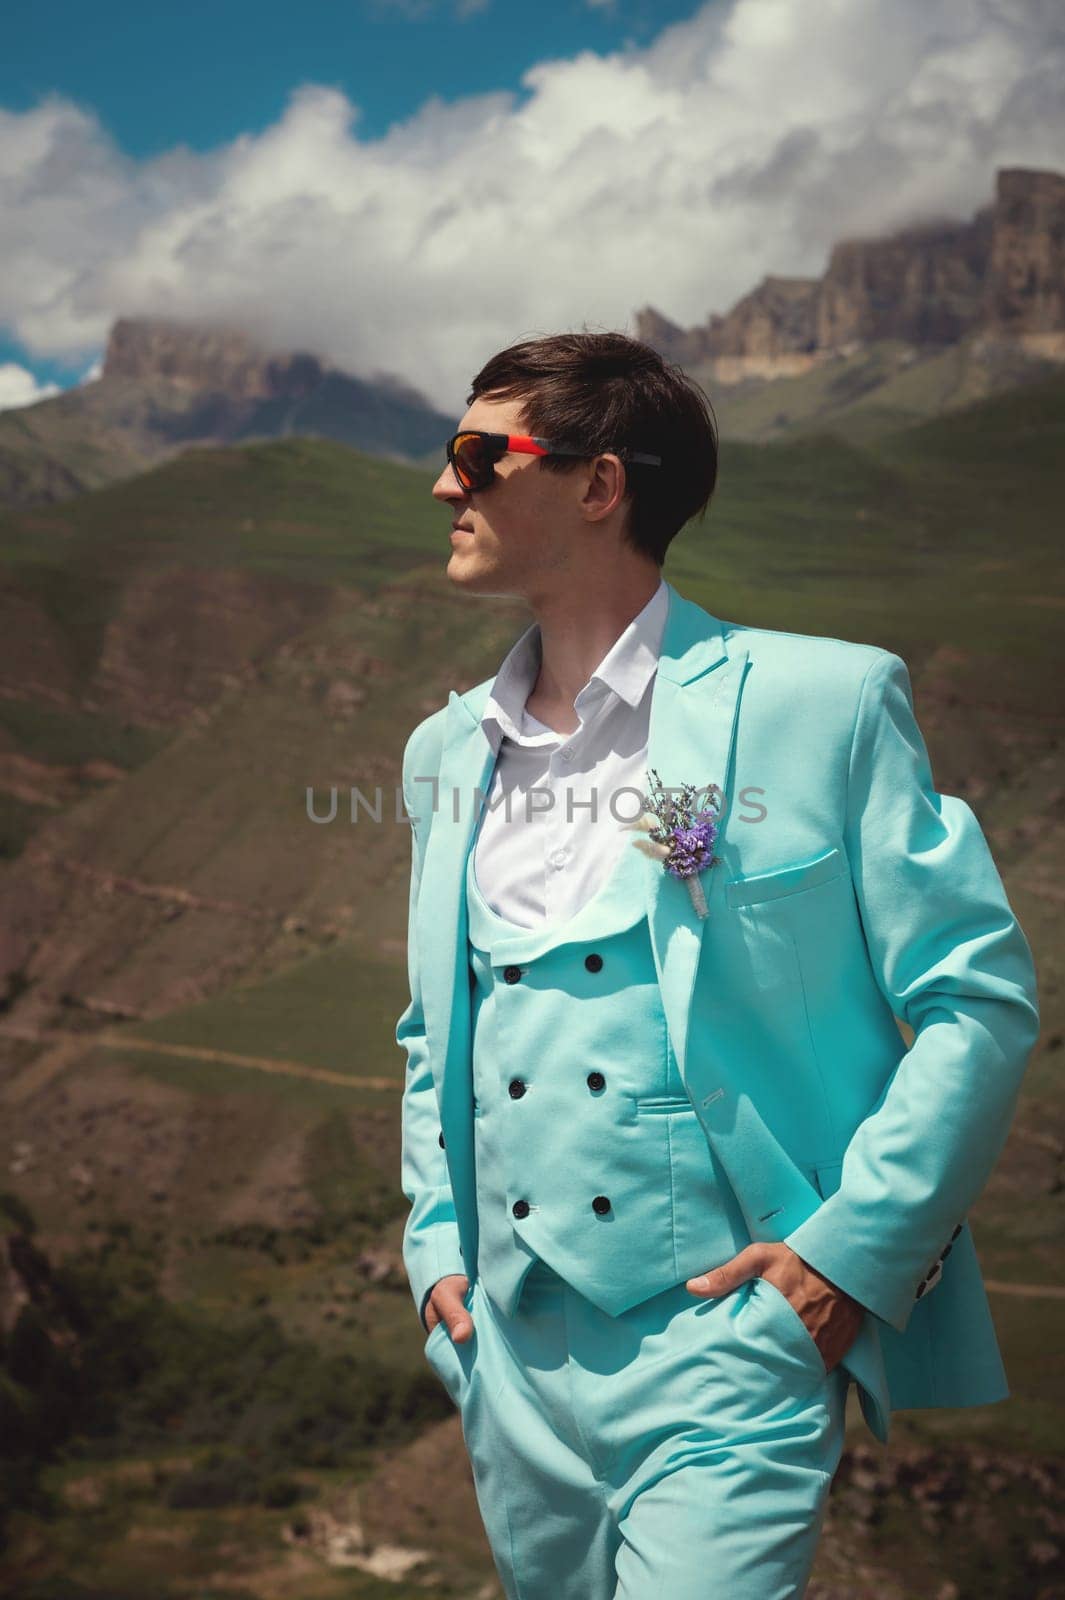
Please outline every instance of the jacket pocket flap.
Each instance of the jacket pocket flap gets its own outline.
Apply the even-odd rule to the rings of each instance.
[[[832,879],[844,871],[843,852],[837,847],[833,847],[813,859],[759,874],[728,880],[725,885],[726,901],[729,907],[741,907],[785,896]]]
[[[652,1113],[694,1112],[694,1106],[689,1096],[663,1095],[665,1096],[652,1096],[638,1097],[635,1102],[637,1114]]]

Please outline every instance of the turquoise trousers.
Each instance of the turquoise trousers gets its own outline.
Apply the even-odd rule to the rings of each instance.
[[[470,1340],[455,1344],[443,1322],[433,1325],[424,1352],[459,1411],[481,1517],[507,1600],[792,1600],[805,1591],[820,1534],[830,1484],[842,1453],[848,1373],[840,1366],[827,1374],[819,1350],[793,1305],[769,1280],[755,1277],[721,1298],[698,1298],[681,1283],[613,1318],[602,1311],[541,1262],[535,1262],[513,1317],[503,1315],[474,1278],[464,1299],[476,1327]]]

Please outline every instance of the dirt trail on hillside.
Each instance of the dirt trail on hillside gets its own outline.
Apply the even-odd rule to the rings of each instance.
[[[58,1074],[78,1051],[104,1045],[113,1049],[157,1054],[232,1065],[330,1083],[356,1089],[402,1092],[404,1079],[346,1074],[278,1058],[265,1058],[205,1047],[197,1047],[136,1037],[128,1033],[105,1029],[92,1034],[72,1035],[59,1031],[0,1024],[0,1036],[28,1042],[54,1045],[3,1089],[2,1099],[19,1102],[26,1099]]]
[[[1045,1284],[1036,1284],[1016,1283],[999,1280],[984,1279],[984,1286],[987,1291],[1034,1298],[1055,1299],[1065,1299],[1065,1286],[1060,1286]]]

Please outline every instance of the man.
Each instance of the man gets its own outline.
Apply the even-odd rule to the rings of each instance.
[[[854,1380],[868,1427],[885,1443],[893,1407],[986,1404],[1008,1392],[966,1217],[1001,1151],[1038,1023],[1032,959],[972,810],[935,790],[903,660],[876,646],[726,623],[684,598],[660,573],[670,539],[708,503],[716,482],[717,434],[703,392],[645,346],[618,334],[569,334],[516,344],[483,367],[433,493],[453,514],[448,578],[473,596],[521,596],[536,618],[491,677],[416,726],[403,753],[403,795],[412,826],[408,1004],[395,1033],[408,1056],[403,1118],[404,1257],[432,1365],[459,1409],[481,1513],[508,1600],[704,1600],[715,1595],[774,1600],[803,1594],[842,1445],[847,1387]],[[629,826],[662,793],[712,796],[720,790],[712,853],[687,842],[689,876],[677,876],[681,846]],[[906,1050],[896,1017],[915,1032]]]

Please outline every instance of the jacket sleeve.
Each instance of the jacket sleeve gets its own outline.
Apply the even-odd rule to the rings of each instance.
[[[844,1154],[839,1189],[784,1240],[804,1260],[889,1324],[904,1333],[922,1280],[987,1182],[1010,1128],[1024,1071],[1040,1026],[1032,951],[1012,912],[981,827],[965,800],[935,792],[926,746],[915,719],[908,670],[899,656],[883,651],[871,664],[862,682],[849,760],[845,844],[872,968],[885,998],[914,1031],[914,1041],[893,1070],[870,1114],[859,1124]]]
[[[425,841],[429,826],[429,817],[416,818],[411,779],[417,770],[411,756],[415,735],[410,736],[403,757],[403,798],[411,822],[411,863],[407,947],[410,1001],[396,1024],[395,1040],[408,1053],[402,1107],[401,1186],[411,1205],[403,1233],[403,1260],[420,1319],[425,1327],[425,1307],[435,1281],[446,1274],[465,1273],[448,1169],[441,1139],[441,1124],[422,1007],[415,922]]]

